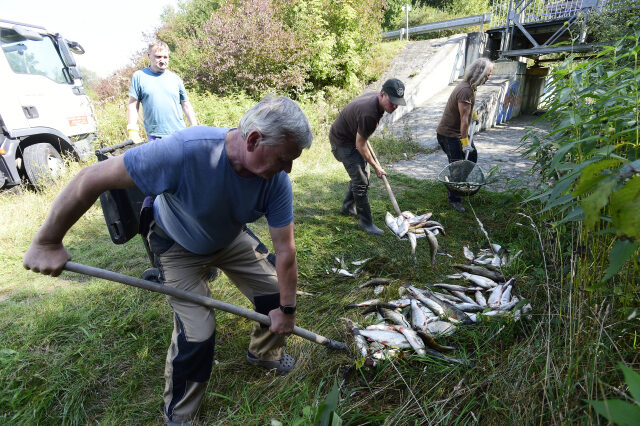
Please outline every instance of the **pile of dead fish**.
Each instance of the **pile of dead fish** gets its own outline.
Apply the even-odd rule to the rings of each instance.
[[[436,254],[439,247],[436,236],[439,234],[446,235],[444,228],[439,222],[431,220],[432,213],[430,212],[417,216],[409,211],[405,211],[400,215],[395,217],[390,213],[386,211],[385,222],[386,226],[400,239],[406,239],[410,242],[411,248],[411,256],[416,259],[417,238],[427,238],[429,242],[431,254],[431,265],[435,263]]]
[[[475,264],[468,265],[454,264],[462,272],[448,277],[463,280],[465,284],[430,284],[425,288],[419,288],[408,283],[399,288],[400,299],[387,301],[376,299],[346,305],[350,308],[363,308],[363,314],[372,313],[365,318],[370,325],[364,327],[347,318],[343,318],[354,339],[359,357],[364,357],[370,365],[378,360],[397,356],[405,349],[411,349],[420,356],[433,355],[455,363],[467,364],[468,363],[443,354],[456,349],[436,341],[454,333],[460,324],[471,324],[494,317],[511,317],[515,322],[532,309],[531,305],[522,300],[515,294],[514,287],[517,277],[506,279],[498,270]],[[358,289],[374,287],[376,294],[381,292],[381,286],[389,284],[393,280],[382,278],[377,278],[360,285]]]

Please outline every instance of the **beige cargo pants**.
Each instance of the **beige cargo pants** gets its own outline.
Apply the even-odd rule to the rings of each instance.
[[[207,297],[211,296],[207,280],[212,266],[219,268],[253,304],[256,311],[265,314],[279,306],[279,291],[275,267],[268,259],[268,249],[248,230],[242,231],[227,248],[210,255],[197,255],[188,251],[168,238],[158,225],[151,227],[148,238],[151,251],[155,254],[164,284],[182,290]],[[163,394],[165,415],[174,422],[190,421],[195,415],[202,399],[212,370],[215,340],[215,316],[213,310],[193,303],[168,296],[168,301],[174,313],[174,326],[165,366],[165,389]],[[272,361],[282,359],[286,337],[271,333],[266,326],[254,322],[250,337],[249,352],[259,359]]]

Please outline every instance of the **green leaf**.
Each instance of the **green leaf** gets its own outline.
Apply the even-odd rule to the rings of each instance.
[[[605,159],[594,163],[590,164],[583,169],[581,173],[576,187],[573,192],[573,196],[578,196],[589,192],[598,182],[607,177],[607,175],[599,174],[607,169],[611,169],[619,166],[622,162],[617,159]]]
[[[602,208],[607,205],[610,196],[616,183],[614,178],[609,177],[596,188],[591,195],[590,195],[581,202],[585,213],[585,226],[589,229],[593,228],[599,218],[599,214]]]
[[[613,399],[612,400],[598,401],[587,401],[595,410],[599,414],[608,419],[608,420],[621,426],[637,426],[640,415],[640,407],[621,400]]]
[[[557,226],[563,223],[577,221],[584,220],[584,211],[582,207],[580,206],[576,206],[571,210],[560,220],[554,223]]]
[[[619,235],[623,235],[640,240],[640,216],[637,211],[640,211],[640,176],[635,175],[625,183],[625,185],[611,196],[610,205],[610,211],[613,223],[617,230]]]
[[[609,253],[609,265],[602,280],[602,281],[606,281],[618,272],[629,258],[634,254],[638,247],[638,243],[625,240],[617,240]]]
[[[324,402],[319,405],[318,410],[314,424],[320,424],[323,426],[331,426],[332,424],[333,414],[337,408],[339,395],[339,388],[337,383],[335,383]]]
[[[625,377],[625,381],[629,389],[629,391],[636,403],[640,403],[640,374],[631,369],[620,362],[620,366],[623,372]]]

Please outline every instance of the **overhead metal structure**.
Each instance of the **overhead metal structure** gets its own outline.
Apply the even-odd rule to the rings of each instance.
[[[492,48],[501,56],[537,56],[552,53],[571,51],[586,51],[593,50],[594,46],[585,43],[586,39],[585,19],[589,13],[612,7],[619,6],[627,1],[603,0],[493,0],[492,19],[488,32],[492,40],[499,45]],[[571,41],[565,46],[552,46],[561,41]]]

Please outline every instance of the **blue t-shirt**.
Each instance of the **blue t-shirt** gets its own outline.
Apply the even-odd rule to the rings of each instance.
[[[245,225],[265,215],[269,226],[277,228],[286,226],[293,221],[292,188],[288,175],[283,171],[268,179],[255,176],[247,178],[239,176],[233,169],[226,154],[225,137],[229,129],[200,126],[195,126],[175,133],[169,137],[129,149],[124,156],[125,167],[136,184],[145,195],[157,195],[154,204],[154,219],[170,237],[191,252],[204,255],[212,253],[229,245]]]
[[[186,127],[183,117],[181,102],[189,100],[182,79],[169,70],[156,74],[148,67],[134,73],[130,83],[129,95],[142,103],[144,124],[147,135],[152,136],[166,136]]]

